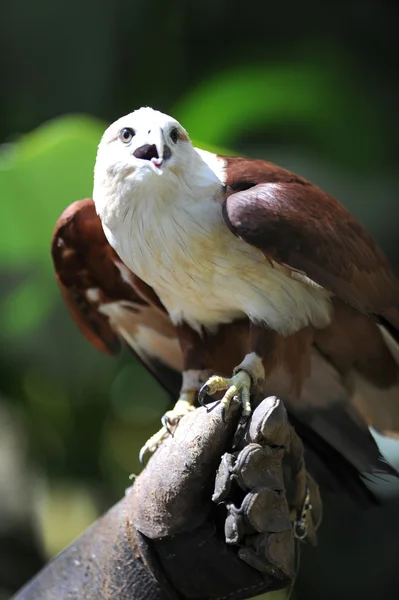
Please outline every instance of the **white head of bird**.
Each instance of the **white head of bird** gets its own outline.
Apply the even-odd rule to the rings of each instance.
[[[216,155],[194,148],[185,129],[174,118],[148,107],[143,107],[119,119],[108,127],[99,144],[94,174],[94,185],[93,196],[97,211],[105,225],[113,217],[119,218],[125,214],[129,206],[132,210],[134,204],[144,203],[155,203],[164,200],[169,203],[183,195],[188,202],[196,189],[211,186],[220,186],[221,180],[215,171]]]

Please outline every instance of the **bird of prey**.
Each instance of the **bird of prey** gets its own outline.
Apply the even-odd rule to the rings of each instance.
[[[399,284],[385,256],[362,226],[339,202],[303,178],[266,161],[221,156],[195,148],[183,127],[171,117],[146,107],[120,118],[106,130],[99,145],[95,169],[93,199],[73,204],[58,221],[53,240],[53,259],[61,289],[83,333],[99,348],[113,351],[122,336],[152,372],[172,393],[176,393],[176,373],[181,376],[179,399],[174,410],[167,412],[165,424],[172,423],[193,406],[197,396],[226,390],[222,401],[226,409],[233,395],[242,398],[244,416],[250,412],[250,395],[274,393],[284,399],[292,421],[312,452],[312,461],[328,463],[333,455],[347,475],[362,472],[375,468],[393,472],[382,460],[366,425],[392,437],[399,433]]]

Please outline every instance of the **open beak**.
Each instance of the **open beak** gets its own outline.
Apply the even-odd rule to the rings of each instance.
[[[140,159],[149,161],[158,175],[162,174],[162,168],[164,161],[171,157],[170,147],[166,145],[162,128],[154,127],[148,134],[147,143],[140,146],[133,152],[133,156]]]

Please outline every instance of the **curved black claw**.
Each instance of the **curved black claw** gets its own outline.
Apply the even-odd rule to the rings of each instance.
[[[163,426],[170,435],[173,435],[173,432],[171,428],[169,420],[166,414],[164,414],[161,419],[162,426]]]
[[[228,423],[228,418],[226,418],[226,414],[227,415],[230,408],[230,403],[227,407],[222,404],[221,415],[221,417],[224,423]],[[237,428],[243,428],[247,423],[250,415],[241,415]],[[240,402],[240,398],[239,395],[235,395],[234,397],[233,395],[232,401]]]
[[[140,451],[139,454],[139,460],[140,464],[144,466],[144,460],[145,456],[147,453],[147,447],[145,446],[143,446]]]
[[[234,436],[233,440],[232,447],[235,448],[239,447],[244,438],[245,434],[246,433],[250,415],[241,415]]]
[[[226,415],[227,414],[230,407],[227,407],[223,406],[221,410],[221,417],[223,422],[226,423],[228,422],[228,418],[227,420]]]
[[[204,401],[207,394],[209,393],[210,389],[209,385],[208,385],[205,383],[201,388],[198,393],[198,404],[199,402],[200,406],[205,407],[206,405],[205,401]]]

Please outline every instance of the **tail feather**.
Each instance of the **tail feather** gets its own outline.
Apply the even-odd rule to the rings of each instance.
[[[390,331],[392,334],[395,329],[397,334],[393,336],[399,341],[399,308],[393,307],[383,312],[381,316],[381,321]]]
[[[396,381],[388,387],[382,387],[375,385],[360,373],[356,372],[353,375],[354,391],[352,401],[353,406],[368,424],[385,436],[393,438],[399,438],[399,333],[387,320],[378,325],[386,346],[395,362],[398,367]]]
[[[343,492],[359,505],[365,508],[379,504],[378,498],[366,485],[372,475],[379,475],[399,476],[395,468],[388,463],[381,454],[375,441],[368,428],[360,427],[355,418],[341,405],[327,409],[315,419],[307,412],[294,414],[289,411],[291,421],[296,431],[304,442],[307,467],[312,475],[319,484],[334,492]]]
[[[315,349],[312,354],[312,362],[311,375],[305,382],[300,400],[288,400],[284,389],[278,390],[286,403],[291,422],[304,443],[306,451],[306,459],[309,470],[318,482],[331,490],[344,492],[360,505],[367,506],[378,503],[374,493],[370,491],[366,484],[368,475],[382,475],[399,476],[397,472],[383,457],[374,438],[370,432],[366,421],[353,405],[350,389],[334,367]],[[285,380],[282,372],[277,380],[271,382],[274,388],[278,389],[278,383]]]

